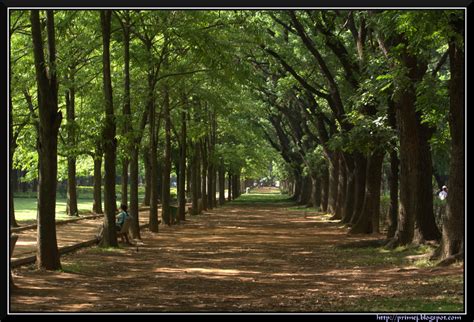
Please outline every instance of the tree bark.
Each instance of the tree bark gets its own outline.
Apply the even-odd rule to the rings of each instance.
[[[346,181],[347,179],[343,212],[342,213],[342,223],[349,223],[351,219],[354,212],[355,194],[355,172],[354,159],[352,155],[347,153],[343,155],[344,157],[346,169]]]
[[[163,88],[164,101],[163,108],[163,114],[165,129],[165,147],[163,164],[162,185],[162,219],[165,224],[171,225],[170,202],[170,186],[171,164],[171,120],[169,106],[169,90],[167,85],[165,84]]]
[[[38,92],[39,120],[38,143],[39,185],[37,205],[38,209],[37,224],[37,265],[38,269],[56,270],[61,268],[60,257],[57,245],[55,214],[57,179],[57,138],[62,115],[58,108],[58,86],[56,74],[56,56],[54,22],[54,15],[52,9],[46,12],[47,41],[49,56],[45,61],[39,14],[39,10],[31,10],[30,18],[32,34],[35,67]]]
[[[398,183],[399,161],[397,151],[393,150],[390,153],[390,170],[388,178],[389,184],[390,198],[390,202],[388,214],[388,220],[387,239],[393,238],[397,229],[398,203]]]
[[[225,201],[225,169],[223,161],[221,159],[219,167],[219,205],[224,205]]]
[[[356,223],[361,213],[363,205],[365,194],[366,173],[367,163],[367,158],[359,153],[354,153],[355,177],[355,192],[354,211],[351,218],[350,223],[352,225]]]
[[[104,10],[100,12],[103,46],[103,89],[105,100],[105,125],[103,130],[104,146],[104,205],[105,211],[103,237],[100,243],[100,247],[118,247],[115,225],[116,197],[115,185],[116,169],[116,141],[115,136],[116,132],[116,128],[114,116],[114,112],[112,86],[110,64],[110,48],[111,26],[111,10]]]
[[[312,204],[314,208],[319,210],[321,207],[321,193],[322,189],[321,188],[321,179],[319,174],[313,172],[311,177],[312,183]]]
[[[103,152],[102,150],[101,143],[97,141],[96,145],[94,157],[94,168],[93,191],[94,198],[93,207],[93,212],[97,214],[103,214],[102,201],[102,156]]]
[[[297,202],[300,205],[307,205],[311,197],[311,191],[312,185],[310,176],[302,176],[302,184],[300,194],[298,197]]]
[[[139,166],[138,162],[139,160],[139,156],[138,145],[132,148],[130,162],[130,205],[129,209],[132,220],[131,228],[132,234],[132,238],[137,239],[141,239],[140,231],[139,226],[139,211],[138,188]]]
[[[232,197],[233,193],[232,188],[232,180],[233,176],[231,172],[229,170],[228,173],[228,201],[232,201],[233,198]]]
[[[199,146],[198,142],[194,142],[193,145],[194,151],[192,158],[192,180],[191,184],[192,194],[192,215],[198,215],[199,213],[198,209],[199,189],[199,160]]]
[[[145,173],[145,189],[144,198],[142,202],[143,207],[144,206],[150,206],[150,202],[151,196],[150,191],[151,193],[151,168],[150,155],[150,151],[145,149],[143,152],[143,158]]]
[[[321,182],[322,180],[322,196],[321,209],[324,213],[328,211],[329,191],[329,173],[328,168],[324,165],[322,172],[322,177]]]
[[[186,145],[187,139],[186,116],[186,112],[182,110],[181,115],[181,124],[180,143],[179,168],[178,196],[178,216],[180,221],[184,221],[185,217],[186,209],[185,210],[186,202],[186,185],[185,181],[186,177]]]
[[[338,191],[336,209],[336,211],[334,215],[331,219],[336,220],[341,220],[343,214],[346,195],[345,195],[347,187],[346,165],[342,156],[342,154],[339,154],[339,170]]]
[[[384,152],[376,150],[369,158],[367,164],[367,171],[370,175],[366,175],[366,185],[365,183],[366,191],[362,210],[356,223],[351,227],[350,233],[359,233],[368,234],[374,232],[379,232],[380,196],[380,191],[382,172],[382,165],[384,156]]]
[[[455,255],[464,253],[465,211],[465,154],[465,84],[464,65],[465,57],[463,45],[456,43],[454,36],[449,43],[449,53],[451,78],[449,84],[450,105],[449,120],[449,124],[452,141],[451,146],[451,155],[446,213],[446,218],[443,224],[443,230],[440,248],[441,255],[441,259],[445,259]],[[460,19],[452,23],[454,29],[459,35],[463,36],[464,20]]]
[[[72,67],[69,70],[69,80],[72,84],[66,92],[66,108],[67,122],[68,144],[70,148],[76,146],[75,121],[75,88],[74,83],[75,79],[74,75],[76,70]],[[66,213],[70,216],[78,216],[76,181],[76,159],[74,151],[67,156],[67,171],[68,175],[67,184],[67,202]]]
[[[329,191],[328,210],[332,215],[336,214],[336,210],[338,201],[337,197],[338,197],[339,172],[339,158],[338,153],[334,153],[333,158],[329,162]]]
[[[207,139],[202,139],[201,141],[200,139],[201,159],[201,165],[202,163],[201,172],[201,192],[202,206],[203,210],[207,210],[207,193],[208,195],[207,186],[207,181],[206,183],[207,175],[208,162],[207,149]]]

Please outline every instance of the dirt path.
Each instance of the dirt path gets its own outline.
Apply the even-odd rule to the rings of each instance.
[[[108,311],[113,312],[195,312],[199,311],[214,312],[306,312],[377,311],[377,307],[383,306],[382,299],[394,307],[390,311],[410,310],[409,304],[416,299],[433,304],[434,312],[439,302],[438,312],[446,311],[444,295],[457,305],[454,310],[459,312],[463,302],[463,267],[457,266],[442,269],[420,268],[398,265],[394,256],[381,254],[382,259],[374,260],[370,249],[345,248],[349,243],[377,239],[382,236],[347,236],[345,228],[321,215],[298,209],[291,209],[292,205],[279,202],[274,204],[232,204],[195,217],[189,217],[185,224],[169,227],[160,226],[160,234],[153,234],[148,231],[142,233],[143,245],[137,247],[124,247],[118,250],[101,250],[95,247],[61,257],[64,272],[41,272],[28,267],[14,269],[15,282],[20,288],[11,292],[11,312],[65,311],[84,312]],[[408,306],[403,306],[403,300],[408,300]]]

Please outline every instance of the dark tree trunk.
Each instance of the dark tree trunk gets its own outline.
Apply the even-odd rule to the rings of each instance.
[[[225,201],[225,168],[222,160],[220,161],[219,170],[219,205],[224,205]]]
[[[446,214],[446,218],[443,224],[443,231],[440,248],[440,253],[442,260],[459,254],[463,255],[464,251],[465,227],[465,173],[465,104],[465,94],[464,90],[465,86],[464,64],[465,58],[463,46],[452,39],[449,43],[449,51],[451,78],[449,85],[450,105],[449,124],[452,141],[451,146],[451,155],[447,203]],[[460,19],[459,21],[454,21],[453,26],[458,34],[463,35],[464,21]]]
[[[417,119],[420,131],[422,132],[420,136],[421,138],[417,157],[418,159],[417,182],[416,187],[418,187],[417,199],[416,204],[418,209],[415,213],[415,223],[414,242],[421,243],[430,240],[438,241],[441,237],[441,233],[436,224],[433,208],[433,196],[432,173],[432,156],[429,141],[431,135],[427,134],[428,130],[425,124],[421,124],[421,119],[419,114]]]
[[[129,159],[128,157],[122,160],[122,172],[121,179],[122,177],[121,184],[121,203],[127,205],[128,203],[128,175]]]
[[[187,132],[186,123],[186,112],[183,110],[181,113],[181,124],[180,143],[179,168],[178,194],[178,217],[180,221],[185,221],[186,192],[185,194],[186,186],[185,180],[186,178],[186,149],[187,135],[186,130]]]
[[[299,205],[307,205],[311,197],[311,189],[312,185],[310,176],[303,176],[302,179],[302,186],[300,194],[298,197],[297,201]]]
[[[337,201],[336,212],[334,216],[331,218],[334,220],[339,220],[343,218],[342,216],[344,209],[345,200],[346,196],[345,195],[347,187],[346,166],[341,153],[339,156],[339,171],[338,190]]]
[[[382,172],[382,167],[384,152],[376,151],[369,157],[367,164],[367,171],[370,175],[366,175],[366,191],[363,205],[361,213],[356,223],[351,227],[350,233],[364,233],[368,234],[374,232],[379,232],[380,197],[380,191]]]
[[[115,225],[116,197],[115,185],[116,171],[116,127],[114,117],[114,113],[110,61],[110,47],[111,25],[111,10],[104,10],[100,12],[103,46],[103,89],[105,100],[105,124],[103,132],[104,144],[104,206],[105,210],[103,238],[99,244],[103,247],[118,247]]]
[[[37,265],[39,269],[56,270],[61,268],[60,257],[57,245],[55,214],[57,179],[57,138],[62,115],[58,108],[58,87],[56,75],[56,57],[54,23],[54,15],[52,10],[48,10],[46,14],[47,38],[49,61],[45,61],[39,14],[39,10],[32,10],[30,18],[32,34],[37,87],[38,91],[39,121],[38,145],[39,187],[37,205],[38,209],[37,224]]]
[[[199,213],[198,209],[199,189],[199,154],[199,146],[198,142],[193,142],[194,152],[192,158],[192,181],[191,185],[192,193],[192,215],[198,215]]]
[[[322,172],[321,180],[322,182],[322,196],[321,209],[324,213],[328,211],[329,191],[329,173],[328,168],[324,165]]]
[[[300,172],[295,170],[294,173],[294,187],[293,194],[291,198],[292,200],[297,201],[298,201],[298,199],[301,194],[302,187],[303,183],[302,177],[300,173]]]
[[[202,206],[203,210],[207,210],[207,184],[206,180],[207,176],[208,161],[207,150],[207,144],[206,139],[202,139],[200,142],[202,167],[201,168],[201,192]]]
[[[311,177],[312,183],[312,204],[315,209],[320,209],[321,205],[321,190],[322,192],[321,185],[321,179],[319,174],[315,173],[313,173]]]
[[[233,198],[232,197],[233,192],[232,189],[232,179],[233,177],[230,171],[228,171],[228,201],[232,201]]]
[[[354,153],[355,177],[355,193],[354,210],[349,224],[355,224],[358,220],[362,210],[365,194],[366,173],[367,163],[367,158],[359,153]]]
[[[397,230],[393,239],[389,242],[389,246],[405,245],[414,242],[422,242],[426,240],[438,239],[440,234],[436,226],[433,213],[431,152],[428,144],[429,134],[425,124],[421,124],[420,116],[416,109],[416,97],[415,84],[421,80],[426,70],[426,64],[421,63],[414,57],[406,53],[402,53],[402,60],[407,70],[407,75],[410,81],[410,85],[397,95],[399,100],[395,103],[397,115],[397,122],[400,140],[400,203]],[[415,233],[415,219],[416,221],[416,236]]]
[[[14,171],[12,165],[14,152],[16,148],[16,143],[13,137],[13,111],[11,90],[11,86],[10,84],[9,107],[9,140],[10,144],[9,155],[9,188],[8,186],[9,194],[9,222],[11,227],[17,227],[19,226],[17,222],[15,217],[14,204],[14,192],[17,185],[16,171]],[[11,70],[10,72],[10,78],[11,76]]]
[[[164,96],[163,113],[165,129],[165,147],[163,164],[162,185],[162,218],[164,223],[171,226],[170,201],[170,186],[171,164],[171,120],[169,106],[169,94],[167,85],[164,85],[163,92]]]
[[[66,103],[67,125],[68,143],[69,147],[76,147],[75,120],[75,92],[74,83],[75,79],[74,75],[76,70],[72,66],[69,70],[69,80],[72,84],[66,92]],[[76,181],[76,158],[73,154],[69,153],[67,160],[67,171],[68,175],[67,184],[67,202],[66,213],[70,216],[78,216]]]
[[[354,212],[355,194],[355,171],[354,160],[353,156],[348,154],[344,154],[344,158],[346,167],[346,181],[347,179],[346,187],[346,191],[345,195],[344,206],[342,216],[342,223],[349,223],[351,219]]]
[[[150,75],[148,77],[149,94],[148,92],[148,100],[150,115],[149,114],[150,134],[150,196],[149,225],[150,231],[154,232],[158,232],[159,228],[158,215],[158,207],[157,203],[158,197],[161,192],[159,189],[158,184],[159,177],[158,170],[157,143],[156,124],[156,115],[154,97],[153,91],[154,87],[154,82]]]
[[[96,145],[94,157],[94,168],[93,191],[94,198],[93,207],[93,212],[97,214],[103,214],[102,201],[102,170],[101,172],[102,165],[102,161],[103,153],[100,141]]]
[[[398,203],[398,193],[399,185],[398,187],[399,177],[399,160],[397,151],[394,148],[390,153],[390,169],[388,175],[388,182],[390,198],[390,202],[387,219],[388,228],[387,229],[387,239],[389,240],[394,237],[397,229]],[[393,130],[397,130],[395,105],[393,100],[389,98],[388,103],[388,121],[390,126]]]
[[[130,206],[129,208],[132,219],[131,229],[132,233],[132,237],[136,239],[141,239],[139,225],[139,211],[138,188],[139,166],[138,162],[139,160],[139,156],[138,145],[133,148],[132,149],[130,157],[131,157],[130,162]]]
[[[337,197],[338,197],[339,172],[339,160],[338,153],[334,153],[332,158],[329,163],[329,191],[328,210],[332,215],[336,214],[336,210],[338,201]]]
[[[145,171],[145,189],[144,198],[142,202],[143,207],[144,206],[150,206],[150,202],[151,196],[150,191],[151,193],[151,168],[150,155],[150,151],[146,149],[143,152],[143,159]]]
[[[398,203],[398,181],[399,161],[397,151],[393,150],[390,153],[390,170],[388,178],[389,184],[390,198],[390,202],[388,214],[388,220],[387,239],[393,238],[397,229]]]
[[[127,136],[131,130],[131,109],[130,86],[130,18],[128,10],[124,10],[124,17],[125,21],[122,22],[122,26],[124,41],[124,102],[122,112],[125,118],[123,130],[124,135]],[[128,199],[128,176],[129,156],[126,155],[122,162],[122,175],[121,200],[122,204],[127,205]],[[127,151],[132,149],[127,141]]]

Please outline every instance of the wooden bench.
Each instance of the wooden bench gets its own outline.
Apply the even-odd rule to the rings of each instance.
[[[123,243],[125,241],[125,239],[127,244],[131,244],[128,236],[128,232],[130,227],[131,222],[131,218],[129,217],[127,217],[124,222],[120,231],[117,232],[117,237],[120,237]]]
[[[18,239],[18,235],[14,234],[11,234],[10,237],[10,261],[14,250],[16,243]],[[10,287],[12,287],[12,288],[16,287],[13,281],[13,278],[11,272],[11,267],[10,265],[9,275],[9,279]]]

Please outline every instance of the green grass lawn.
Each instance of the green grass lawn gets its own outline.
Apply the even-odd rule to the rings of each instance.
[[[27,193],[20,193],[16,194],[14,200],[15,218],[20,225],[31,224],[36,221],[37,211],[37,202],[36,193],[29,192]],[[79,214],[84,214],[91,213],[93,204],[92,187],[78,187],[78,208]],[[66,204],[67,200],[65,196],[58,192],[56,203],[56,220],[59,221],[70,219],[72,218],[66,214]],[[119,205],[121,196],[119,186],[116,187],[117,195],[117,206]],[[139,189],[139,201],[141,202],[144,197],[144,188]],[[177,190],[175,187],[170,189],[172,198],[176,198]],[[102,202],[103,208],[104,210],[104,205]]]
[[[37,198],[14,198],[15,218],[20,224],[36,220],[37,212]],[[61,198],[56,200],[56,220],[59,221],[68,219],[72,218],[66,214],[66,199]],[[80,214],[85,214],[91,212],[93,203],[93,199],[78,199],[78,209]]]

